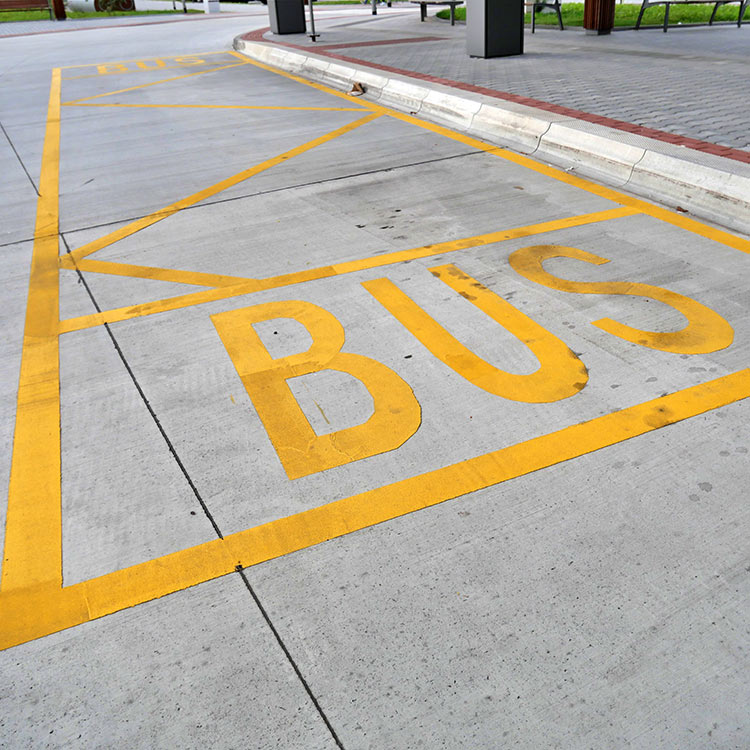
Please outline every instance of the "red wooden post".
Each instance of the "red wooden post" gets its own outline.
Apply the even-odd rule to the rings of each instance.
[[[66,20],[66,13],[64,5],[62,0],[52,0],[52,5],[54,16],[56,20]]]
[[[584,9],[584,27],[587,34],[594,34],[601,35],[610,33],[614,25],[615,0],[585,0]]]

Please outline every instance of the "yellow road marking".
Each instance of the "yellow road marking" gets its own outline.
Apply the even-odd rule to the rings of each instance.
[[[341,351],[345,341],[344,327],[332,313],[309,302],[293,300],[263,303],[212,315],[211,319],[263,424],[289,479],[295,479],[398,448],[416,432],[421,423],[421,408],[410,386],[395,371],[378,361],[362,355]],[[290,379],[322,371],[333,370],[352,376],[363,385],[372,398],[372,412],[364,422],[322,435],[316,434],[287,384]],[[280,357],[272,357],[252,325],[258,323],[277,318],[291,318],[306,329],[313,341],[307,350]]]
[[[232,63],[227,65],[189,73],[140,85],[103,93],[87,97],[81,97],[80,99],[64,102],[65,107],[98,98],[124,93],[162,84],[219,71],[241,66],[243,63]]]
[[[62,586],[61,491],[59,360],[59,339],[57,333],[59,314],[58,256],[59,252],[58,223],[61,71],[54,68],[51,82],[40,178],[35,231],[19,381],[13,451],[8,498],[5,541],[0,589],[4,591],[37,586]]]
[[[236,565],[248,566],[543,468],[750,396],[750,371],[746,370],[636,406],[450,466],[250,529],[230,536],[62,589],[61,560],[59,386],[57,326],[58,310],[57,206],[59,158],[60,69],[53,71],[45,141],[19,391],[0,606],[0,649],[232,572]],[[458,133],[360,100],[372,113],[365,121],[386,113],[619,203],[624,207],[586,216],[599,218],[582,221],[580,216],[560,221],[559,228],[642,212],[745,252],[750,251],[750,243],[734,235],[548,167]],[[262,280],[251,280],[178,298],[178,308],[204,301],[199,295],[220,294],[220,298],[393,263],[405,253],[421,252],[423,257],[476,246],[470,238],[456,241],[451,249],[431,245],[374,259],[364,259]],[[242,64],[250,63],[342,98],[343,94],[244,58]],[[491,241],[526,235],[521,227]],[[145,305],[139,315],[161,311]]]
[[[398,251],[370,257],[263,279],[241,279],[237,284],[219,289],[213,289],[115,309],[61,321],[59,330],[61,334],[96,326],[216,301],[246,294],[384,266],[405,261],[453,252],[512,239],[525,237],[632,215],[636,213],[633,209],[622,207],[603,211],[505,230],[495,231],[481,235],[428,245],[408,250]],[[105,261],[96,269],[105,273]],[[122,264],[123,270],[128,266]]]
[[[257,174],[347,133],[380,117],[380,113],[371,113],[332,131],[236,174],[147,216],[143,217],[100,238],[72,251],[71,255],[78,260],[160,221],[178,212],[246,180]]]
[[[302,111],[365,112],[366,108],[358,107],[311,107],[244,105],[214,105],[192,104],[158,104],[104,103],[80,101],[76,102],[64,103],[63,106],[78,107],[108,107],[131,108],[157,108],[180,109],[209,109],[232,110],[261,110]]]
[[[174,70],[205,65],[216,64],[195,56],[183,56],[171,58],[148,58],[145,60],[131,61],[138,67],[134,68],[128,67],[127,63],[119,63],[99,64],[97,72],[93,74],[86,74],[75,76],[67,76],[63,77],[63,81],[87,79],[88,78],[97,78],[103,75],[124,75],[147,72],[155,70]],[[164,64],[153,66],[147,66],[143,63],[150,62],[158,62],[163,63],[169,61],[177,63],[176,65],[168,65]],[[102,68],[108,68],[110,67],[119,67],[121,70],[102,72]]]
[[[233,286],[248,279],[238,277],[192,271],[184,271],[118,263],[87,258],[76,262],[69,254],[60,257],[60,267],[62,268],[101,273],[120,276],[158,280],[205,287],[222,287]]]
[[[641,330],[607,318],[592,322],[593,325],[610,334],[635,344],[674,353],[695,354],[710,353],[729,347],[734,340],[734,330],[723,317],[710,308],[689,297],[660,287],[642,283],[617,281],[597,282],[582,282],[558,278],[543,269],[543,260],[561,257],[570,258],[596,265],[606,264],[610,260],[577,248],[555,245],[538,245],[522,248],[511,254],[508,260],[512,268],[523,277],[546,287],[570,293],[585,294],[603,294],[633,296],[657,300],[679,312],[687,320],[687,325],[679,331],[659,332]]]
[[[94,73],[75,76],[67,76],[62,78],[63,81],[70,81],[86,79],[99,78],[105,74],[99,73]],[[181,64],[176,65],[171,65],[160,68],[152,69],[155,70],[178,70],[190,67],[197,67],[195,64],[191,65]],[[141,69],[129,69],[116,73],[110,73],[106,75],[124,75],[148,72],[147,70]],[[213,63],[203,62],[207,65]]]
[[[194,58],[216,55],[238,56],[231,51],[222,50],[220,51],[204,52],[196,54],[183,54],[144,58],[110,61],[103,63],[76,64],[76,65],[61,66],[60,70],[67,70],[79,68],[99,67],[101,65],[112,65],[136,63],[145,61],[158,59],[167,60],[174,60],[193,57]]]
[[[551,402],[571,397],[581,391],[588,381],[588,373],[584,364],[563,341],[514,306],[451,264],[429,268],[430,272],[485,313],[490,318],[510,332],[534,354],[540,366],[531,374],[516,374],[501,370],[477,355],[453,336],[389,279],[384,278],[363,282],[362,286],[369,292],[433,355],[469,382],[491,394],[507,399],[530,403]]]
[[[231,573],[237,566],[248,567],[474,492],[595,451],[746,398],[750,397],[750,370],[746,369],[717,379],[436,470],[329,503],[184,550],[64,588],[52,594],[30,590],[12,595],[0,594],[0,649],[8,648]]]
[[[363,106],[456,141],[524,167],[543,175],[593,194],[632,208],[639,212],[746,253],[750,253],[750,241],[723,230],[708,226],[684,215],[592,182],[586,179],[534,160],[534,159],[490,144],[470,136],[360,98],[359,103]],[[247,60],[254,66],[277,74],[323,92],[342,98],[348,96],[343,93],[279,69],[251,59],[236,51],[232,52],[236,57]]]

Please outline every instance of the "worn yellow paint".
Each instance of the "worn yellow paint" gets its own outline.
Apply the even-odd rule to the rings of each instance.
[[[344,327],[332,314],[318,306],[302,300],[266,303],[212,315],[212,320],[257,411],[289,479],[295,479],[398,448],[416,432],[421,422],[421,409],[409,385],[390,368],[371,358],[341,351],[345,341]],[[319,372],[325,370],[339,371],[358,379],[373,398],[373,411],[367,420],[358,425],[323,435],[314,432],[288,385],[288,379]],[[291,318],[304,326],[313,342],[307,351],[273,359],[253,328],[254,324],[277,318]]]
[[[105,64],[97,66],[97,73],[99,76],[108,75],[114,75],[126,73],[129,71],[128,67],[122,64],[112,63],[114,64]]]
[[[363,286],[411,332],[430,352],[458,374],[476,386],[492,394],[511,400],[530,403],[540,403],[557,401],[574,395],[584,388],[588,380],[586,367],[564,342],[452,264],[430,268],[433,274],[510,332],[529,348],[539,362],[539,366],[532,374],[513,374],[495,367],[469,349],[456,339],[392,282],[385,278],[364,282]]]
[[[151,69],[142,66],[142,63],[150,61],[155,58],[150,58],[146,60],[133,61],[118,63],[97,64],[97,73],[72,76],[64,76],[62,81],[77,80],[89,78],[97,78],[103,75],[119,75],[135,73],[141,73]],[[197,65],[208,64],[212,64],[207,61],[196,56],[183,56],[174,58],[162,58],[162,63],[166,60],[177,63],[176,65],[166,65],[158,66],[158,69],[165,70],[183,69],[187,67],[193,67]],[[116,65],[120,69],[115,72],[102,72],[98,69]],[[136,68],[129,67],[129,63],[136,63]],[[222,54],[220,53],[208,53],[211,54]]]
[[[191,59],[198,59],[209,56],[224,55],[231,57],[237,57],[237,55],[227,50],[221,50],[219,51],[202,52],[194,55],[185,54],[162,56],[158,59],[175,61]],[[128,64],[132,64],[156,58],[140,58],[136,59],[132,59],[113,61],[108,61],[104,63],[96,63],[80,64],[61,66],[59,70],[69,70],[81,68],[97,68],[101,65]],[[66,77],[62,80],[68,80]]]
[[[4,550],[0,590],[5,591],[30,587],[59,587],[62,581],[60,421],[58,320],[59,316],[58,256],[58,220],[61,71],[54,68],[52,75],[40,176],[33,250],[18,390],[16,420],[9,487]]]
[[[165,68],[166,64],[165,60],[161,58],[150,58],[148,59],[140,60],[135,63],[137,68],[144,71],[150,71]]]
[[[278,110],[285,111],[302,111],[359,112],[368,111],[361,107],[319,107],[287,106],[235,105],[180,104],[123,103],[107,103],[82,101],[66,103],[63,106],[88,107],[135,108],[195,109],[242,110],[249,110],[272,111]]]
[[[244,63],[232,63],[229,64],[189,73],[173,77],[135,86],[102,93],[65,102],[66,106],[77,104],[95,99],[133,91],[188,78],[242,66]]]
[[[556,168],[501,147],[496,146],[473,137],[360,98],[359,104],[425,130],[430,131],[507,161],[517,164],[535,172],[630,208],[647,215],[740,251],[750,254],[750,241],[726,231],[702,223],[683,214],[656,205],[593,182],[569,172]],[[251,59],[234,50],[232,54],[258,68],[269,71],[317,90],[345,99],[346,94],[279,69]]]
[[[380,116],[374,112],[303,144],[229,177],[209,187],[199,191],[168,206],[128,224],[71,252],[74,259],[79,260],[95,252],[156,223],[178,212],[246,180],[272,167],[343,135],[376,119]]]
[[[627,341],[651,348],[674,353],[697,354],[713,352],[730,346],[735,333],[727,321],[713,310],[691,298],[663,288],[642,283],[630,282],[584,282],[561,279],[544,270],[543,265],[544,260],[557,257],[570,258],[601,266],[610,260],[573,247],[553,245],[537,245],[520,249],[511,254],[508,262],[520,275],[543,286],[562,291],[583,294],[606,294],[634,296],[657,300],[680,312],[687,320],[687,325],[679,331],[667,332],[644,331],[607,318],[595,321],[592,325]]]
[[[143,603],[232,572],[238,566],[247,567],[276,558],[523,475],[566,461],[746,398],[750,397],[750,370],[746,369],[705,383],[448,466],[326,504],[237,533],[49,593],[32,588],[12,595],[0,594],[0,650]]]
[[[221,289],[214,289],[111,310],[61,321],[60,332],[67,333],[108,323],[112,323],[220,300],[268,289],[279,288],[308,281],[321,279],[389,265],[396,263],[449,253],[503,241],[536,235],[563,229],[632,215],[634,211],[628,208],[619,208],[503,230],[441,243],[436,243],[401,251],[395,251],[365,258],[263,279],[240,279],[237,284]],[[106,273],[106,262],[102,262],[96,271]],[[89,249],[88,245],[80,249]]]

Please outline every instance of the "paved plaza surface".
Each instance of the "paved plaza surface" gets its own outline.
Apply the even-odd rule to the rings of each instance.
[[[0,747],[434,748],[745,748],[748,744],[748,399],[750,395],[750,238],[431,123],[252,62],[231,50],[232,36],[268,25],[263,14],[123,29],[19,37],[0,44],[0,248],[4,272],[0,477],[4,494],[0,510]],[[349,22],[371,22],[365,10],[355,9]]]
[[[589,36],[579,27],[560,30],[537,27],[536,34],[524,34],[524,56],[489,59],[470,58],[466,53],[465,24],[453,26],[432,16],[423,24],[413,15],[380,16],[353,24],[344,20],[323,26],[323,36],[314,44],[303,35],[267,36],[275,41],[332,51],[347,58],[539,100],[609,118],[750,152],[750,133],[746,125],[750,117],[750,103],[740,82],[744,79],[750,35],[750,24],[671,29],[666,35],[659,29],[616,31],[607,36]],[[387,39],[403,41],[386,44]]]

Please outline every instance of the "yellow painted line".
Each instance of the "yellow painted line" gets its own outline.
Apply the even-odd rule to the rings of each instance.
[[[60,267],[71,269],[77,268],[82,271],[171,282],[206,287],[222,287],[233,286],[244,281],[251,280],[240,277],[191,271],[184,271],[126,264],[90,259],[82,259],[76,263],[70,256],[66,255],[61,258]]]
[[[467,460],[339,500],[218,539],[49,593],[33,589],[10,596],[0,593],[0,650],[176,592],[229,573],[239,566],[243,568],[262,563],[383,522],[567,461],[726,405],[750,397],[750,370],[746,369],[717,379]]]
[[[263,279],[243,279],[234,285],[111,310],[61,321],[59,330],[61,334],[92,327],[207,303],[251,293],[361,271],[393,264],[472,248],[512,239],[520,238],[633,215],[638,212],[626,207],[618,208],[510,229],[404,250]],[[106,272],[103,264],[99,270]]]
[[[103,93],[70,101],[64,102],[65,107],[98,98],[124,93],[162,84],[197,76],[241,66],[243,63],[233,63],[226,65],[189,73],[140,85]]]
[[[250,110],[313,111],[356,112],[368,111],[361,107],[318,107],[284,106],[238,105],[205,105],[183,104],[141,104],[119,103],[103,103],[82,101],[66,103],[62,106],[91,107],[147,108],[191,109]]]
[[[59,314],[58,256],[59,252],[58,223],[61,71],[53,69],[41,168],[34,240],[18,390],[16,420],[9,488],[2,570],[0,589],[5,591],[33,586],[60,586],[62,582],[62,567],[60,456],[59,340],[57,334]]]
[[[435,255],[463,250],[512,239],[521,238],[635,215],[638,211],[625,207],[616,208],[595,212],[508,229],[491,232],[466,238],[422,246],[411,250],[399,251],[363,259],[339,263],[332,266],[338,275],[383,266],[403,261],[429,257]]]
[[[542,163],[525,156],[487,144],[479,140],[428,122],[423,122],[411,116],[396,112],[388,112],[390,116],[421,127],[519,165],[541,174],[585,191],[630,207],[644,214],[741,251],[750,254],[750,241],[726,231],[709,226],[682,214],[627,195]]]
[[[359,103],[363,106],[415,126],[432,132],[529,169],[533,171],[598,196],[632,208],[639,212],[746,253],[750,254],[750,241],[726,231],[709,226],[678,212],[670,210],[595,183],[571,173],[546,165],[531,158],[488,143],[456,131],[380,105],[360,99]],[[333,96],[344,98],[346,94],[279,69],[251,59],[234,50],[235,57],[247,60],[254,66],[277,74]]]
[[[82,68],[98,67],[104,65],[119,65],[142,62],[159,59],[166,60],[173,60],[192,57],[196,58],[217,55],[222,55],[235,56],[232,51],[223,50],[219,51],[205,52],[190,54],[185,54],[169,55],[163,56],[111,61],[63,66],[59,70],[66,70]]]
[[[81,259],[195,204],[244,181],[255,175],[320,145],[331,141],[361,126],[371,122],[379,117],[379,113],[372,113],[336,129],[236,174],[147,216],[143,217],[100,238],[72,251],[72,256],[77,260]]]
[[[193,67],[199,67],[196,65],[171,65],[158,68],[151,69],[151,71],[143,69],[130,69],[115,73],[107,73],[108,76],[133,74],[151,72],[158,70],[178,70]],[[100,78],[106,74],[98,73],[70,76],[63,77],[62,81],[70,81],[96,78]],[[215,63],[203,63],[209,65]],[[115,63],[116,65],[121,63]]]
[[[196,68],[202,65],[216,65],[215,61],[200,61],[202,62],[184,63],[180,63],[176,65],[171,65],[159,66],[152,68],[133,68],[104,74],[99,72],[74,76],[66,76],[61,79],[64,81],[68,81],[97,78],[104,76],[114,76],[153,72],[159,70],[184,70],[188,68]],[[127,63],[106,63],[105,66],[125,65]],[[153,60],[155,58],[150,58],[145,61]],[[171,58],[161,58],[159,59],[166,60]],[[131,61],[140,63],[144,61]]]

